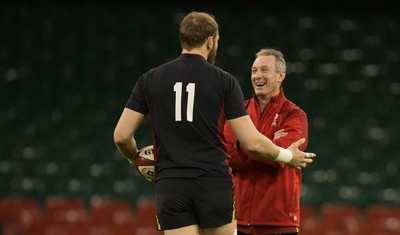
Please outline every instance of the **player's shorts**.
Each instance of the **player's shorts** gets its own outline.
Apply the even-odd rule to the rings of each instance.
[[[156,182],[156,202],[158,226],[158,230],[167,230],[174,229],[191,225],[198,225],[202,228],[209,228],[221,226],[232,222],[236,219],[235,214],[235,210],[233,190],[233,185],[231,181],[211,181],[188,179],[162,179]]]

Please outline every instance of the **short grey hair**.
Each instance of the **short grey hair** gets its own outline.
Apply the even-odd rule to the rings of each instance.
[[[282,52],[274,49],[268,48],[263,48],[255,54],[256,58],[260,57],[261,56],[266,56],[271,55],[275,57],[276,59],[275,65],[277,72],[281,72],[286,71],[286,64],[284,58],[284,56]]]

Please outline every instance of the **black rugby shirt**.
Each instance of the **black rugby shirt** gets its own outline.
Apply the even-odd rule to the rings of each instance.
[[[244,97],[240,86],[236,79],[229,73],[211,64],[199,55],[191,54],[182,54],[181,56],[156,68],[150,70],[142,75],[135,84],[126,107],[145,115],[149,114],[156,160],[156,181],[163,178],[186,178],[212,180],[231,180],[226,160],[225,141],[222,130],[226,119],[232,119],[247,115],[244,105]]]

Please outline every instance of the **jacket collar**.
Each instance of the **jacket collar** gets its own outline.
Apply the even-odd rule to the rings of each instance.
[[[269,102],[267,103],[270,104],[279,103],[284,100],[286,99],[283,89],[283,87],[281,86],[278,92],[272,97],[271,98]],[[257,96],[253,93],[253,95],[252,95],[256,102],[259,103],[259,100]]]

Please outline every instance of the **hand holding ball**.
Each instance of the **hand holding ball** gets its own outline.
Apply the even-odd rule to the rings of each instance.
[[[153,145],[149,145],[140,149],[135,155],[132,160],[132,164],[139,174],[149,181],[154,181],[155,173],[155,165],[153,149]]]

